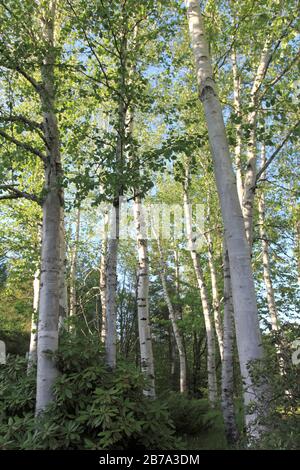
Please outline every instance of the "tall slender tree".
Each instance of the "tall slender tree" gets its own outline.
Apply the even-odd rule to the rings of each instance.
[[[155,387],[154,362],[152,346],[151,329],[149,313],[149,264],[147,244],[147,239],[144,209],[142,205],[140,196],[136,195],[134,201],[134,213],[138,250],[138,274],[137,297],[138,323],[141,363],[141,367],[148,381],[148,387],[144,393],[150,397],[155,397]]]
[[[60,264],[61,218],[63,203],[63,193],[61,189],[62,172],[60,148],[60,139],[56,113],[55,96],[55,84],[54,65],[56,60],[55,37],[56,1],[51,0],[45,8],[41,21],[41,28],[46,47],[44,59],[41,68],[41,85],[39,91],[43,115],[43,125],[46,144],[45,175],[45,199],[43,205],[43,225],[41,263],[40,299],[38,329],[38,345],[36,413],[40,414],[53,399],[52,386],[57,375],[57,371],[54,360],[48,353],[55,352],[58,346],[59,294],[59,279],[61,268]]]
[[[237,191],[235,178],[232,167],[227,139],[221,107],[217,92],[212,70],[210,55],[199,4],[196,0],[186,0],[188,22],[193,52],[195,57],[197,77],[199,88],[199,96],[203,104],[212,154],[215,175],[225,232],[225,238],[228,250],[234,309],[237,341],[241,372],[244,382],[244,401],[246,406],[252,402],[261,403],[261,390],[254,384],[248,367],[250,362],[262,358],[262,347],[258,319],[258,314],[255,290],[248,243],[246,237],[243,219]],[[246,423],[251,436],[259,435],[260,430],[256,423],[257,415],[248,411],[246,413]]]
[[[217,386],[215,350],[215,335],[207,289],[205,282],[199,253],[197,251],[195,241],[193,238],[192,221],[192,213],[188,194],[190,177],[189,173],[189,169],[187,166],[184,184],[184,205],[185,219],[188,243],[188,248],[190,252],[200,294],[206,332],[207,342],[207,361],[208,383],[208,389],[209,399],[212,406],[215,406],[217,399]]]

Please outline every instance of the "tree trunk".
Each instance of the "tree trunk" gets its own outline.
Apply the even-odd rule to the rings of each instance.
[[[103,224],[104,224],[101,243],[101,248],[100,271],[100,288],[101,310],[101,341],[104,345],[106,341],[107,331],[107,317],[106,313],[107,303],[107,280],[106,276],[107,268],[107,258],[108,236],[108,212],[105,210]]]
[[[117,340],[116,323],[116,306],[117,284],[117,260],[119,240],[119,231],[120,213],[119,200],[114,202],[113,207],[111,225],[112,229],[108,241],[106,271],[106,280],[107,284],[106,295],[106,339],[105,343],[106,357],[106,364],[113,370],[116,366],[116,356],[117,352],[116,345]]]
[[[300,286],[300,206],[296,204],[295,211],[296,215],[295,230],[295,252],[297,263],[297,278],[299,286]]]
[[[68,315],[68,298],[67,275],[67,263],[66,242],[65,225],[64,214],[64,210],[62,206],[61,210],[60,229],[60,260],[59,283],[59,329],[63,328],[66,319]],[[63,190],[61,190],[61,191],[63,195]]]
[[[38,333],[37,328],[37,318],[39,305],[40,283],[40,271],[41,270],[37,269],[34,276],[33,287],[33,310],[31,322],[31,328],[30,343],[28,357],[28,370],[31,370],[32,365],[36,364],[37,360],[37,337]]]
[[[236,179],[238,195],[241,208],[243,208],[243,201],[244,185],[242,171],[242,125],[240,122],[236,124],[236,141],[234,151],[236,171]],[[236,115],[238,119],[241,119],[240,87],[240,80],[237,63],[236,51],[234,49],[231,55],[233,76],[233,98],[234,110]]]
[[[176,345],[175,341],[172,327],[171,326],[168,330],[169,349],[170,365],[170,378],[171,386],[172,390],[176,390],[176,375],[175,377],[176,369]]]
[[[60,259],[60,231],[61,213],[63,202],[62,192],[60,187],[60,183],[62,175],[59,134],[55,109],[54,65],[55,61],[54,42],[54,24],[56,1],[49,1],[43,22],[44,36],[49,48],[41,67],[42,83],[40,94],[43,114],[44,135],[47,143],[46,147],[47,157],[45,168],[45,196],[43,204],[43,223],[41,265],[39,317],[38,323],[37,370],[36,414],[41,413],[53,399],[52,387],[58,372],[55,365],[53,358],[49,353],[54,353],[58,348],[59,291]]]
[[[76,315],[77,298],[76,287],[77,260],[78,258],[78,248],[80,237],[80,225],[81,211],[79,206],[77,209],[76,225],[74,245],[71,258],[70,273],[70,316]]]
[[[251,401],[257,405],[261,404],[261,388],[253,383],[248,367],[249,362],[262,358],[262,348],[257,306],[249,247],[245,233],[244,223],[237,192],[235,177],[232,166],[222,112],[213,77],[208,45],[205,35],[200,8],[197,0],[186,0],[189,27],[196,64],[197,76],[199,87],[199,95],[204,107],[207,124],[216,181],[225,231],[225,236],[229,257],[237,341],[241,372],[244,383],[244,402],[247,406]],[[251,436],[257,436],[261,430],[255,423],[258,413],[247,411],[246,416],[246,424]]]
[[[253,237],[253,218],[254,202],[256,178],[257,169],[256,168],[257,161],[256,140],[256,125],[258,109],[258,94],[264,77],[271,59],[270,42],[269,37],[266,41],[261,54],[260,60],[250,94],[250,99],[249,106],[251,110],[248,116],[248,122],[250,133],[248,141],[247,158],[247,164],[244,184],[243,203],[243,212],[246,234],[250,249],[250,253],[252,253]]]
[[[279,322],[278,313],[276,305],[273,285],[271,277],[271,271],[269,251],[268,236],[265,227],[265,198],[263,189],[260,194],[258,203],[259,215],[259,229],[262,246],[263,274],[264,282],[266,290],[268,308],[270,316],[271,322],[271,327],[273,331],[277,331],[279,328]],[[266,161],[265,146],[263,143],[261,154],[261,165],[263,166]],[[264,179],[266,174],[264,172],[261,177]]]
[[[114,369],[116,365],[117,345],[116,346],[117,338],[116,326],[117,314],[116,300],[117,290],[117,261],[120,231],[120,206],[124,188],[122,183],[124,168],[124,159],[126,132],[126,123],[128,107],[125,103],[126,99],[126,80],[128,71],[127,68],[127,35],[128,31],[124,32],[120,50],[120,62],[121,68],[119,80],[118,111],[117,137],[116,154],[116,173],[117,177],[116,181],[115,196],[113,202],[113,211],[111,225],[111,233],[109,238],[107,247],[106,278],[107,287],[106,292],[106,340],[105,344],[106,356],[106,362],[109,367]]]
[[[186,228],[188,243],[188,248],[190,252],[197,281],[201,300],[205,326],[207,339],[207,361],[208,383],[208,390],[209,400],[212,406],[215,406],[217,399],[217,385],[215,357],[215,341],[213,325],[206,286],[200,260],[199,254],[193,247],[193,241],[191,213],[188,195],[188,182],[189,176],[187,173],[186,178],[186,183],[184,189],[184,208]]]
[[[184,394],[187,390],[187,369],[186,354],[183,340],[181,332],[177,324],[176,318],[176,314],[168,291],[167,282],[167,274],[166,265],[161,245],[160,244],[159,236],[157,234],[157,240],[160,257],[161,270],[160,274],[163,290],[165,301],[167,306],[172,327],[179,356],[180,378],[180,392]]]
[[[180,299],[180,283],[179,258],[179,254],[177,246],[174,250],[174,255],[175,273],[175,277],[176,297],[176,303],[175,308],[176,314],[176,318],[181,320],[182,318],[182,311]]]
[[[221,309],[218,289],[217,280],[217,275],[213,255],[213,246],[211,233],[209,229],[206,234],[206,238],[208,246],[208,260],[211,280],[212,292],[213,308],[214,320],[214,324],[216,332],[219,350],[221,360],[223,360],[223,336],[221,314]],[[210,222],[210,220],[207,221]]]
[[[151,398],[155,398],[155,381],[154,364],[149,311],[149,265],[146,222],[145,218],[144,209],[141,202],[141,198],[138,194],[139,190],[138,184],[135,189],[136,193],[133,204],[138,253],[138,268],[137,277],[138,281],[137,290],[137,309],[139,336],[141,369],[147,380],[147,387],[144,391],[145,395]],[[129,160],[135,157],[131,140],[133,136],[134,120],[134,107],[127,110],[126,121],[126,131],[128,154],[127,159]],[[137,25],[134,31],[134,40],[137,36]],[[131,69],[128,73],[132,73],[135,70]]]
[[[224,287],[224,316],[223,323],[224,345],[224,354],[222,364],[222,399],[221,399],[226,438],[228,443],[232,444],[236,442],[238,437],[238,432],[235,419],[234,400],[234,381],[233,358],[234,336],[234,315],[232,299],[229,261],[228,252],[225,243],[223,243]]]
[[[145,231],[145,220],[141,203],[141,199],[139,196],[135,196],[134,201],[134,215],[137,239],[139,264],[138,269],[138,286],[137,297],[138,319],[140,349],[141,367],[149,386],[144,390],[144,394],[152,398],[155,398],[155,387],[154,364],[152,345],[150,320],[149,315],[149,265],[147,245],[147,241]]]

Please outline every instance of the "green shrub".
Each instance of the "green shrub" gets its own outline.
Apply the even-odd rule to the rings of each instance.
[[[253,441],[252,446],[261,449],[296,450],[300,450],[300,364],[293,364],[292,358],[293,350],[292,346],[293,336],[289,337],[290,331],[284,331],[284,334],[280,333],[276,333],[270,334],[268,339],[269,343],[266,346],[267,353],[263,360],[257,363],[253,363],[250,368],[253,380],[256,384],[267,383],[266,393],[262,404],[262,408],[259,404],[253,409],[258,413],[260,425],[267,431],[261,435],[259,439]],[[280,344],[280,352],[277,354],[274,344]]]
[[[172,392],[167,399],[168,408],[176,430],[176,434],[181,435],[194,435],[198,434],[212,426],[219,413],[211,409],[210,408],[208,400],[204,399],[195,399],[179,393]]]
[[[93,338],[71,338],[66,336],[56,357],[60,373],[54,387],[55,400],[37,422],[34,418],[35,373],[26,376],[26,362],[19,358],[9,358],[8,363],[0,368],[0,449],[129,449],[133,447],[141,449],[173,449],[178,445],[173,426],[166,405],[154,400],[149,400],[143,396],[144,379],[136,367],[120,364],[113,373],[105,367],[101,351],[99,351],[98,340]]]

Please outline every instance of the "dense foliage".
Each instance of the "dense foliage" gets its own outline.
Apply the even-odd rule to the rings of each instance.
[[[176,448],[178,441],[175,436],[174,425],[168,411],[167,404],[154,400],[147,400],[142,394],[144,378],[135,367],[120,363],[113,373],[106,368],[96,338],[82,337],[71,341],[66,338],[56,356],[60,374],[54,386],[55,401],[38,421],[34,420],[35,376],[34,369],[26,376],[26,361],[19,357],[10,357],[6,365],[1,367],[0,390],[1,403],[0,408],[0,449],[7,449],[125,449],[136,448],[141,450],[148,449],[161,449]]]

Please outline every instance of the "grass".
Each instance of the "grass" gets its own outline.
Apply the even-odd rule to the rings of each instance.
[[[181,436],[186,444],[185,450],[217,450],[228,449],[228,447],[225,436],[223,420],[221,414],[215,418],[213,426],[209,428],[195,436]]]
[[[227,450],[231,449],[226,440],[225,433],[223,418],[221,410],[218,411],[214,417],[212,425],[195,435],[186,435],[180,436],[184,442],[185,446],[184,450]],[[240,432],[242,432],[243,426],[243,407],[241,399],[236,399],[235,407],[236,411],[236,418],[237,426]]]

